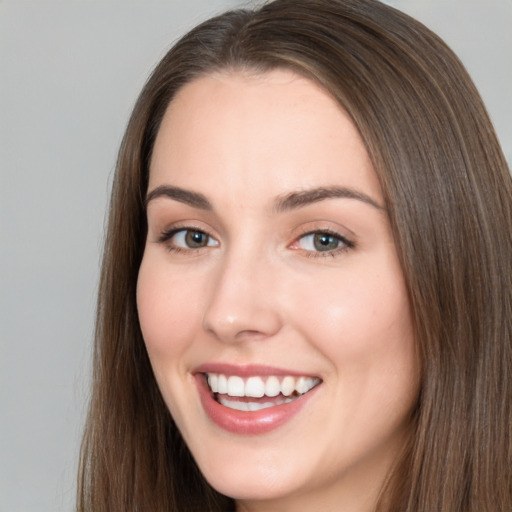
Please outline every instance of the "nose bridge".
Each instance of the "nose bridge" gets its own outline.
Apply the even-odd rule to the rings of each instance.
[[[279,311],[276,307],[273,286],[273,267],[265,256],[264,251],[254,249],[254,245],[252,250],[234,249],[227,251],[225,255],[218,263],[216,278],[210,287],[208,300],[205,309],[203,323],[203,328],[207,331],[214,334],[219,340],[227,342],[234,341],[244,338],[263,338],[271,336],[280,329]]]

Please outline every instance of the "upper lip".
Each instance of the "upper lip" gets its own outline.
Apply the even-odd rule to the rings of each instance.
[[[238,376],[242,377],[259,376],[293,376],[300,377],[302,376],[315,378],[319,378],[317,375],[307,372],[300,371],[259,364],[235,364],[216,362],[202,364],[194,369],[191,373],[210,373],[223,374],[227,376]]]

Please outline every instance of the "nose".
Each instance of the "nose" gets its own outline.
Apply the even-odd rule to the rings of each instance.
[[[206,304],[203,320],[203,329],[222,342],[234,342],[244,340],[266,339],[274,335],[280,330],[282,325],[275,286],[275,274],[270,265],[261,258],[250,256],[246,254],[231,256],[219,264],[216,277],[210,285],[209,294]]]

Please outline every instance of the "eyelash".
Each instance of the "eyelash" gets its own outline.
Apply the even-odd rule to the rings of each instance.
[[[317,229],[306,231],[299,235],[289,247],[295,250],[301,251],[306,257],[311,258],[335,257],[349,250],[355,248],[355,243],[339,233],[330,229]],[[167,245],[167,249],[171,252],[181,254],[190,254],[218,245],[218,241],[202,229],[197,228],[193,226],[179,226],[162,232],[157,241],[158,243]],[[311,235],[327,235],[337,240],[342,246],[329,250],[323,251],[307,250],[299,248],[292,248],[296,244],[301,240]],[[215,240],[216,244],[202,246],[195,248],[191,247],[187,248],[181,247],[171,243],[173,237],[182,232],[200,233],[205,236],[210,240]]]
[[[166,245],[169,252],[181,254],[185,254],[196,253],[211,246],[207,245],[202,247],[194,248],[186,248],[178,246],[172,243],[172,239],[179,233],[183,232],[200,233],[206,236],[210,240],[216,240],[202,229],[197,228],[193,226],[178,226],[162,232],[160,236],[157,241],[158,243]]]
[[[296,238],[292,245],[297,244],[298,242],[306,237],[313,235],[327,235],[337,240],[342,245],[331,250],[322,251],[306,250],[299,248],[293,249],[302,251],[307,258],[322,258],[329,257],[333,258],[355,248],[355,243],[339,233],[333,230],[327,228],[325,229],[315,229],[306,231]]]

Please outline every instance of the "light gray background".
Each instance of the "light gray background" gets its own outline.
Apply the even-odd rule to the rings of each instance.
[[[176,37],[201,20],[228,7],[249,4],[234,0],[96,0],[0,0],[0,512],[48,512],[69,511],[73,509],[77,453],[87,397],[94,308],[105,208],[116,153],[132,104],[148,73]],[[390,4],[413,15],[438,32],[461,57],[482,92],[508,158],[512,163],[512,0],[388,0]]]

